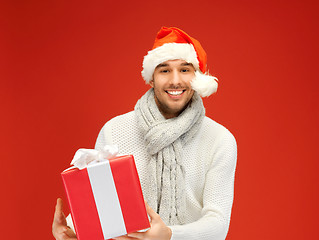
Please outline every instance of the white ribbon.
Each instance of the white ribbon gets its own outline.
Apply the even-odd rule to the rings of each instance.
[[[83,149],[85,148],[78,149],[73,158],[71,162],[71,165],[73,165],[77,168],[81,170],[94,163],[106,161],[115,157],[118,153],[118,146],[116,145],[105,145],[102,150],[88,149]]]

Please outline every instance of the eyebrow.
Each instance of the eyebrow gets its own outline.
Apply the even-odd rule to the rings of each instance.
[[[182,63],[181,66],[194,66],[192,65],[194,64],[190,63],[185,62],[187,63]]]
[[[169,65],[167,64],[162,63],[158,65],[157,64],[156,68],[165,67],[167,67]]]
[[[157,68],[170,66],[168,65],[170,64],[162,63],[158,65],[155,67]],[[184,62],[186,63],[182,63],[181,66],[193,66],[193,64],[191,63]]]

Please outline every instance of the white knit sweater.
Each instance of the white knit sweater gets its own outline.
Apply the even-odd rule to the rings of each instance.
[[[234,179],[237,155],[237,149],[235,140],[232,134],[224,127],[207,117],[206,116],[200,129],[193,139],[189,141],[183,149],[183,158],[186,174],[185,178],[186,186],[186,205],[187,209],[185,225],[180,225],[170,226],[173,234],[172,239],[177,240],[225,240],[228,231],[234,192]],[[116,117],[107,122],[103,127],[100,132],[96,142],[96,149],[100,149],[106,144],[117,144],[119,148],[120,154],[133,154],[140,179],[144,197],[147,201],[149,193],[146,191],[148,183],[147,170],[147,162],[150,157],[146,151],[142,135],[138,128],[134,111]]]

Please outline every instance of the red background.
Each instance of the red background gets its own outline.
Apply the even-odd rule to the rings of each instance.
[[[319,196],[318,189],[318,104],[318,1],[274,1],[171,1],[59,1],[11,0],[0,4],[0,42],[1,114],[0,126],[1,136],[1,214],[0,231],[1,239],[51,239],[51,225],[56,198],[60,195],[65,199],[60,172],[67,167],[76,150],[81,147],[93,148],[97,134],[104,123],[114,116],[132,110],[138,98],[148,89],[140,75],[142,58],[151,47],[156,34],[162,25],[179,27],[199,39],[208,54],[208,68],[220,81],[219,91],[215,96],[205,99],[207,115],[229,128],[238,141],[238,162],[235,187],[235,198],[231,223],[228,239],[318,239],[317,221]]]

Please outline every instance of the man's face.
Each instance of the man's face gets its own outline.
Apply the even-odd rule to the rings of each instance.
[[[158,107],[163,116],[168,119],[169,118],[177,117],[185,108],[191,99],[195,91],[191,87],[191,80],[194,78],[195,70],[192,64],[190,64],[183,60],[169,60],[157,66],[154,72],[152,81],[150,81],[150,85],[154,88],[155,100]]]

